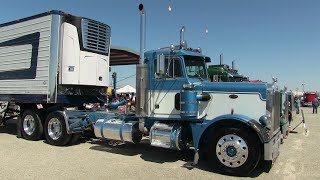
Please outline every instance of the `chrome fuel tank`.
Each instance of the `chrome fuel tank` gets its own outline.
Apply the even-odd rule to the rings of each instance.
[[[142,133],[139,131],[138,122],[125,122],[121,120],[117,119],[111,119],[107,120],[103,119],[98,119],[100,120],[97,120],[94,126],[94,132],[96,137],[102,139],[108,139],[124,141],[129,142],[136,143],[140,142],[140,141],[142,137]]]
[[[152,146],[174,149],[179,150],[183,149],[184,145],[181,142],[181,134],[182,128],[180,125],[176,124],[170,124],[156,123],[151,127],[150,134],[150,142]]]

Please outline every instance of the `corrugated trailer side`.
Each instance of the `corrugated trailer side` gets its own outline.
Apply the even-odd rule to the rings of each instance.
[[[49,75],[50,53],[52,27],[52,21],[53,15],[49,14],[48,15],[19,22],[0,25],[0,94],[1,100],[5,100],[9,98],[13,98],[17,101],[21,101],[28,102],[28,100],[35,102],[35,97],[41,101],[48,98],[47,97],[49,90]]]

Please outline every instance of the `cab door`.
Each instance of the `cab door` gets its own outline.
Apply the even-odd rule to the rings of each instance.
[[[162,118],[180,118],[180,92],[182,85],[186,83],[185,73],[183,71],[182,64],[182,59],[176,55],[176,57],[172,56],[165,56],[160,59],[160,56],[156,56],[158,57],[154,59],[151,70],[151,76],[149,86],[149,95],[150,99],[149,104],[149,117]]]

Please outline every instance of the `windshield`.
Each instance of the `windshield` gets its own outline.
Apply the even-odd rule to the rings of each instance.
[[[205,60],[203,57],[193,56],[184,56],[184,58],[186,69],[186,73],[188,77],[192,78],[196,77],[197,78],[203,79],[207,79],[207,73],[205,64]]]

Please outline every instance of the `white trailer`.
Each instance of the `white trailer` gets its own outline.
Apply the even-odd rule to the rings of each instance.
[[[93,102],[103,102],[109,79],[109,65],[111,28],[107,25],[91,19],[75,16],[59,11],[51,11],[45,13],[6,23],[0,25],[0,123],[4,122],[7,118],[12,118],[16,111],[21,114],[21,121],[20,123],[22,136],[26,139],[35,140],[40,138],[47,128],[57,125],[56,121],[47,119],[53,116],[53,113],[63,115],[62,111],[70,106],[78,108],[84,103]],[[58,135],[57,136],[46,134],[48,141],[57,139]],[[58,143],[66,144],[68,140],[64,140]]]

